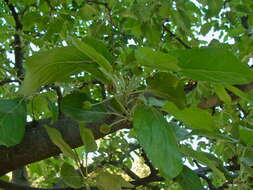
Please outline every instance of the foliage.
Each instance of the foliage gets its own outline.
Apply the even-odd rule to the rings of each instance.
[[[253,93],[253,73],[251,66],[253,59],[253,2],[246,0],[190,0],[64,0],[2,0],[0,5],[0,151],[16,152],[18,159],[21,151],[18,145],[27,144],[26,139],[43,124],[46,144],[52,145],[54,154],[41,154],[46,150],[29,153],[42,155],[40,159],[32,160],[24,158],[19,160],[28,163],[25,168],[32,186],[48,188],[65,187],[107,190],[136,189],[162,189],[181,190],[196,189],[217,190],[252,189],[253,169],[253,124],[252,115]],[[56,124],[64,119],[73,122],[73,130],[65,132],[64,126],[56,128]],[[74,130],[78,130],[79,137],[67,138]],[[142,163],[138,170],[133,171],[137,161]],[[0,180],[11,181],[5,174]],[[0,173],[3,168],[0,157]],[[141,172],[146,166],[148,171]],[[0,188],[5,188],[0,181]],[[63,154],[56,156],[60,150]]]

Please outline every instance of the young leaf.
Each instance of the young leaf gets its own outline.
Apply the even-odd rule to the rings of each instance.
[[[27,59],[25,65],[26,73],[24,81],[21,88],[21,93],[25,95],[29,95],[37,90],[42,86],[55,82],[59,82],[66,81],[70,75],[78,73],[82,71],[86,71],[91,73],[98,79],[105,82],[108,81],[101,72],[97,70],[97,66],[95,63],[91,64],[91,59],[74,47],[69,46],[69,47],[54,48],[54,49],[43,52],[40,52],[28,58]]]
[[[181,172],[182,168],[182,164],[181,157],[174,132],[171,126],[167,122],[161,113],[155,109],[144,105],[140,105],[135,108],[133,121],[134,129],[137,135],[137,138],[147,155],[154,165],[154,166],[158,168],[162,176],[168,179],[170,179],[176,176]]]
[[[85,148],[85,150],[88,154],[88,152],[93,152],[97,150],[97,145],[94,138],[92,131],[81,124],[79,125],[80,135]]]
[[[184,166],[183,170],[182,171],[176,178],[176,179],[181,186],[183,190],[204,190],[204,189],[199,178],[195,172],[188,168],[189,167]]]
[[[75,160],[76,160],[76,156],[74,152],[73,152],[71,148],[64,140],[61,134],[57,129],[46,126],[45,127],[45,128],[51,140],[62,152],[62,153],[71,158]]]
[[[64,162],[61,168],[60,173],[61,177],[66,185],[67,185],[72,188],[77,189],[81,188],[83,185],[83,180],[81,175],[77,172],[73,166],[65,162]]]
[[[176,118],[177,119],[183,122],[188,126],[194,129],[197,129],[211,131],[216,131],[217,129],[213,118],[210,113],[206,110],[204,110],[200,109],[195,106],[194,106],[180,110],[176,105],[171,102],[167,102],[164,106],[163,109],[172,115],[174,115]]]
[[[106,111],[103,105],[100,105],[92,106],[90,110],[89,108],[88,110],[83,108],[83,103],[90,100],[87,96],[86,94],[77,92],[75,92],[73,93],[68,95],[63,98],[61,106],[62,106],[62,112],[73,119],[80,121],[87,122],[92,122],[97,121],[101,119],[106,116]]]
[[[228,50],[220,48],[193,48],[195,49],[179,50],[169,52],[173,55],[178,57],[178,65],[181,69],[182,74],[186,76],[191,79],[216,83],[223,84],[245,84],[253,81],[253,73],[246,64],[243,63]]]
[[[25,132],[26,118],[26,107],[23,101],[18,100],[16,99],[10,100],[6,100],[2,99],[1,101],[0,99],[0,145],[3,145],[8,147],[13,146],[20,143],[23,137]]]
[[[136,50],[135,54],[138,64],[149,67],[153,69],[157,69],[161,71],[179,71],[180,69],[177,64],[177,60],[176,57],[173,56],[159,51],[154,51],[153,49],[149,48],[141,48]]]

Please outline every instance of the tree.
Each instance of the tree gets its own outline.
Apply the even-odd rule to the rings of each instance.
[[[253,74],[251,67],[253,56],[253,2],[246,0],[207,0],[203,1],[169,0],[54,0],[2,0],[0,4],[0,49],[1,53],[0,84],[0,178],[0,189],[13,190],[57,190],[80,189],[118,190],[125,189],[217,190],[252,189],[253,171],[253,128],[252,124],[253,84]]]

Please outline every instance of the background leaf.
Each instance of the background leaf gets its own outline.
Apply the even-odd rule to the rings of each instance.
[[[200,179],[195,172],[190,169],[186,166],[185,165],[181,173],[176,178],[176,179],[181,186],[183,190],[204,190],[204,189],[201,183]]]
[[[18,100],[19,99],[7,100],[3,99],[1,100],[0,101],[0,145],[4,145],[8,147],[13,146],[20,143],[23,137],[25,132],[26,118],[26,107],[24,101]]]
[[[72,188],[78,189],[82,187],[83,185],[83,180],[81,175],[77,172],[73,166],[65,162],[64,162],[61,168],[60,174],[65,184]]]
[[[164,106],[163,109],[169,113],[174,116],[179,120],[183,122],[188,126],[191,128],[196,129],[211,131],[216,131],[217,129],[213,118],[210,113],[206,110],[203,110],[194,106],[180,110],[176,105],[171,102],[167,102]]]
[[[194,49],[181,50],[177,50],[170,52],[174,55],[178,57],[178,65],[181,69],[182,74],[186,76],[191,79],[216,83],[225,84],[245,84],[253,81],[253,77],[252,72],[247,65],[243,63],[232,54],[229,50],[220,48],[192,48]]]

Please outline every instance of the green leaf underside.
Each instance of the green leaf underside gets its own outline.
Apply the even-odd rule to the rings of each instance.
[[[137,60],[140,65],[149,67],[163,71],[179,71],[180,69],[177,65],[177,60],[174,56],[161,52],[152,50],[151,48],[148,48],[144,47],[146,48],[141,48],[137,50],[136,49],[135,55]]]
[[[102,104],[94,106],[90,109],[84,109],[82,106],[85,101],[90,101],[86,94],[77,92],[75,92],[73,93],[68,95],[63,98],[62,105],[62,112],[64,113],[71,118],[79,121],[88,122],[92,122],[97,121],[101,119],[106,116],[106,111],[103,105]]]
[[[201,183],[200,179],[195,172],[188,168],[189,167],[184,166],[183,170],[182,171],[176,178],[176,179],[181,186],[183,190],[204,190],[204,189]]]
[[[104,190],[122,190],[122,187],[127,188],[133,188],[134,186],[128,182],[124,180],[121,176],[117,175],[114,175],[107,172],[99,171],[97,176],[96,177],[96,184],[98,185],[99,189]]]
[[[102,67],[103,69],[109,72],[112,72],[113,69],[109,61],[99,52],[92,46],[86,42],[78,40],[73,40],[73,43],[75,47],[85,55]],[[99,48],[98,46],[97,48]]]
[[[90,73],[99,80],[104,81],[108,81],[98,69],[97,71],[97,65],[91,61],[91,59],[86,56],[76,48],[71,46],[65,47],[55,48],[44,52],[40,52],[28,58],[25,64],[26,73],[25,78],[23,84],[21,88],[21,92],[25,95],[29,95],[37,90],[42,86],[55,82],[60,82],[68,80],[70,75],[78,73],[82,71],[86,71]]]
[[[167,122],[163,116],[163,115],[153,108],[144,105],[140,105],[135,109],[133,122],[134,126],[134,129],[137,135],[137,139],[147,154],[148,157],[154,165],[154,166],[158,168],[162,176],[168,179],[170,179],[176,176],[181,172],[182,168],[182,162],[181,157],[174,132],[171,126]]]
[[[62,166],[60,171],[61,177],[66,185],[67,185],[72,188],[77,189],[81,188],[83,185],[83,180],[79,173],[77,172],[73,166],[65,162],[64,162]]]
[[[247,65],[241,62],[229,51],[225,49],[219,48],[194,48],[192,49],[182,50],[178,50],[170,52],[173,56],[174,55],[178,57],[178,65],[181,69],[182,74],[183,74],[189,78],[195,80],[205,81],[210,82],[224,84],[245,84],[253,81],[253,72],[249,69]]]
[[[26,118],[26,108],[24,102],[17,99],[9,100],[2,99],[1,101],[0,99],[0,145],[3,145],[8,147],[13,146],[20,143],[23,138],[25,132]]]
[[[186,99],[184,91],[184,83],[178,79],[178,78],[173,75],[169,73],[163,72],[158,72],[153,76],[147,79],[147,83],[149,87],[149,90],[156,94],[157,95],[168,99],[172,101],[177,105],[180,107],[184,107],[185,103],[186,103]]]
[[[91,130],[87,128],[84,127],[86,126],[79,125],[80,135],[85,148],[85,151],[88,152],[92,152],[97,150],[97,145],[94,138],[93,134]]]
[[[211,115],[207,110],[203,110],[195,106],[194,106],[180,110],[176,105],[171,102],[167,102],[164,106],[163,109],[172,115],[176,117],[176,119],[180,120],[181,121],[191,128],[194,129],[204,130],[211,131],[216,131],[217,129],[213,118]]]
[[[45,127],[45,128],[51,140],[62,152],[62,153],[71,158],[75,160],[76,160],[76,156],[74,152],[73,152],[71,148],[64,140],[61,134],[57,129],[46,126]]]

